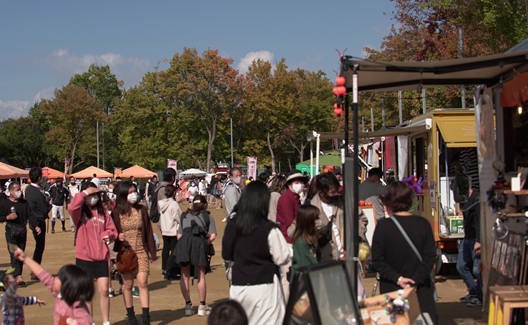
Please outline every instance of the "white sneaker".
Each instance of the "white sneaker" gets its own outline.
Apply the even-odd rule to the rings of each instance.
[[[185,307],[185,316],[192,316],[193,314],[193,308],[192,304],[186,304]]]
[[[227,216],[226,218],[222,219],[222,222],[226,222],[228,220]]]
[[[198,316],[209,316],[211,312],[212,308],[207,305],[200,305],[198,308]]]

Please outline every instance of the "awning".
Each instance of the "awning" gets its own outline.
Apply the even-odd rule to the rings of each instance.
[[[347,92],[352,92],[353,67],[356,67],[358,75],[358,91],[384,91],[417,90],[417,86],[421,84],[425,88],[464,84],[468,85],[475,84],[485,84],[490,87],[499,84],[501,80],[505,82],[517,75],[528,70],[528,51],[516,52],[472,58],[438,61],[412,62],[389,62],[358,60],[344,56],[340,75],[345,77]]]
[[[474,121],[449,121],[444,122],[437,122],[438,128],[439,128],[443,138],[446,143],[447,147],[476,147],[476,129]]]
[[[369,132],[358,132],[358,139],[378,139],[378,138],[391,136],[410,135],[425,131],[431,128],[431,122],[429,118],[409,126],[400,126],[392,128],[377,131]],[[320,139],[345,139],[344,132],[320,132]],[[354,138],[352,134],[350,134],[350,139]]]
[[[110,178],[114,175],[110,173],[98,168],[94,166],[90,166],[90,167],[70,175],[76,178],[90,178],[94,177],[94,175],[99,178],[101,177],[106,178]]]
[[[124,178],[128,178],[132,176],[136,177],[137,178],[150,178],[154,176],[158,176],[157,174],[146,169],[138,165],[133,166],[122,171],[122,172],[120,176]]]
[[[517,76],[504,84],[504,88],[500,94],[500,101],[501,107],[516,107],[523,104],[522,103],[528,100],[528,72],[526,72]]]

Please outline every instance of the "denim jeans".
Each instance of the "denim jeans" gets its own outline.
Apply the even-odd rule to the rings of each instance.
[[[470,295],[475,295],[482,301],[483,297],[482,290],[482,282],[480,270],[481,258],[480,256],[475,256],[474,245],[477,239],[463,239],[459,249],[457,263],[457,271],[461,276],[468,289]],[[468,267],[469,261],[473,261],[473,267],[472,272],[474,276],[478,279],[476,285],[472,275]]]

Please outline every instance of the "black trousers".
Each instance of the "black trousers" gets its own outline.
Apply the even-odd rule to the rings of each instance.
[[[37,218],[38,227],[40,227],[41,231],[40,235],[37,235],[36,231],[33,228],[33,236],[36,242],[35,247],[33,258],[37,263],[41,264],[42,260],[42,258],[45,246],[46,226],[46,221],[45,219]]]
[[[174,250],[176,246],[177,242],[177,236],[162,236],[163,238],[162,260],[162,270],[166,270],[167,266],[167,262],[170,255]]]
[[[21,250],[25,251],[26,244],[27,238],[27,232],[25,235],[18,237],[13,237],[11,233],[11,231],[7,226],[5,232],[6,241],[7,243],[11,243],[17,245]],[[10,254],[11,262],[11,267],[16,269],[15,270],[12,276],[16,277],[22,274],[23,270],[23,263],[20,261],[14,258],[13,254]]]

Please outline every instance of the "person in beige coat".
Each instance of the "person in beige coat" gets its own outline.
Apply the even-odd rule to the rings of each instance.
[[[321,262],[344,259],[344,240],[345,236],[344,229],[344,212],[343,208],[344,204],[339,192],[339,182],[333,173],[324,173],[319,176],[316,181],[317,193],[308,203],[320,209],[320,213],[319,218],[320,222],[316,227],[319,233],[324,236],[321,246]],[[360,222],[359,236],[362,241],[367,242],[365,234],[368,220],[360,208],[359,212]],[[288,229],[288,235],[293,235],[296,228],[295,221]]]

